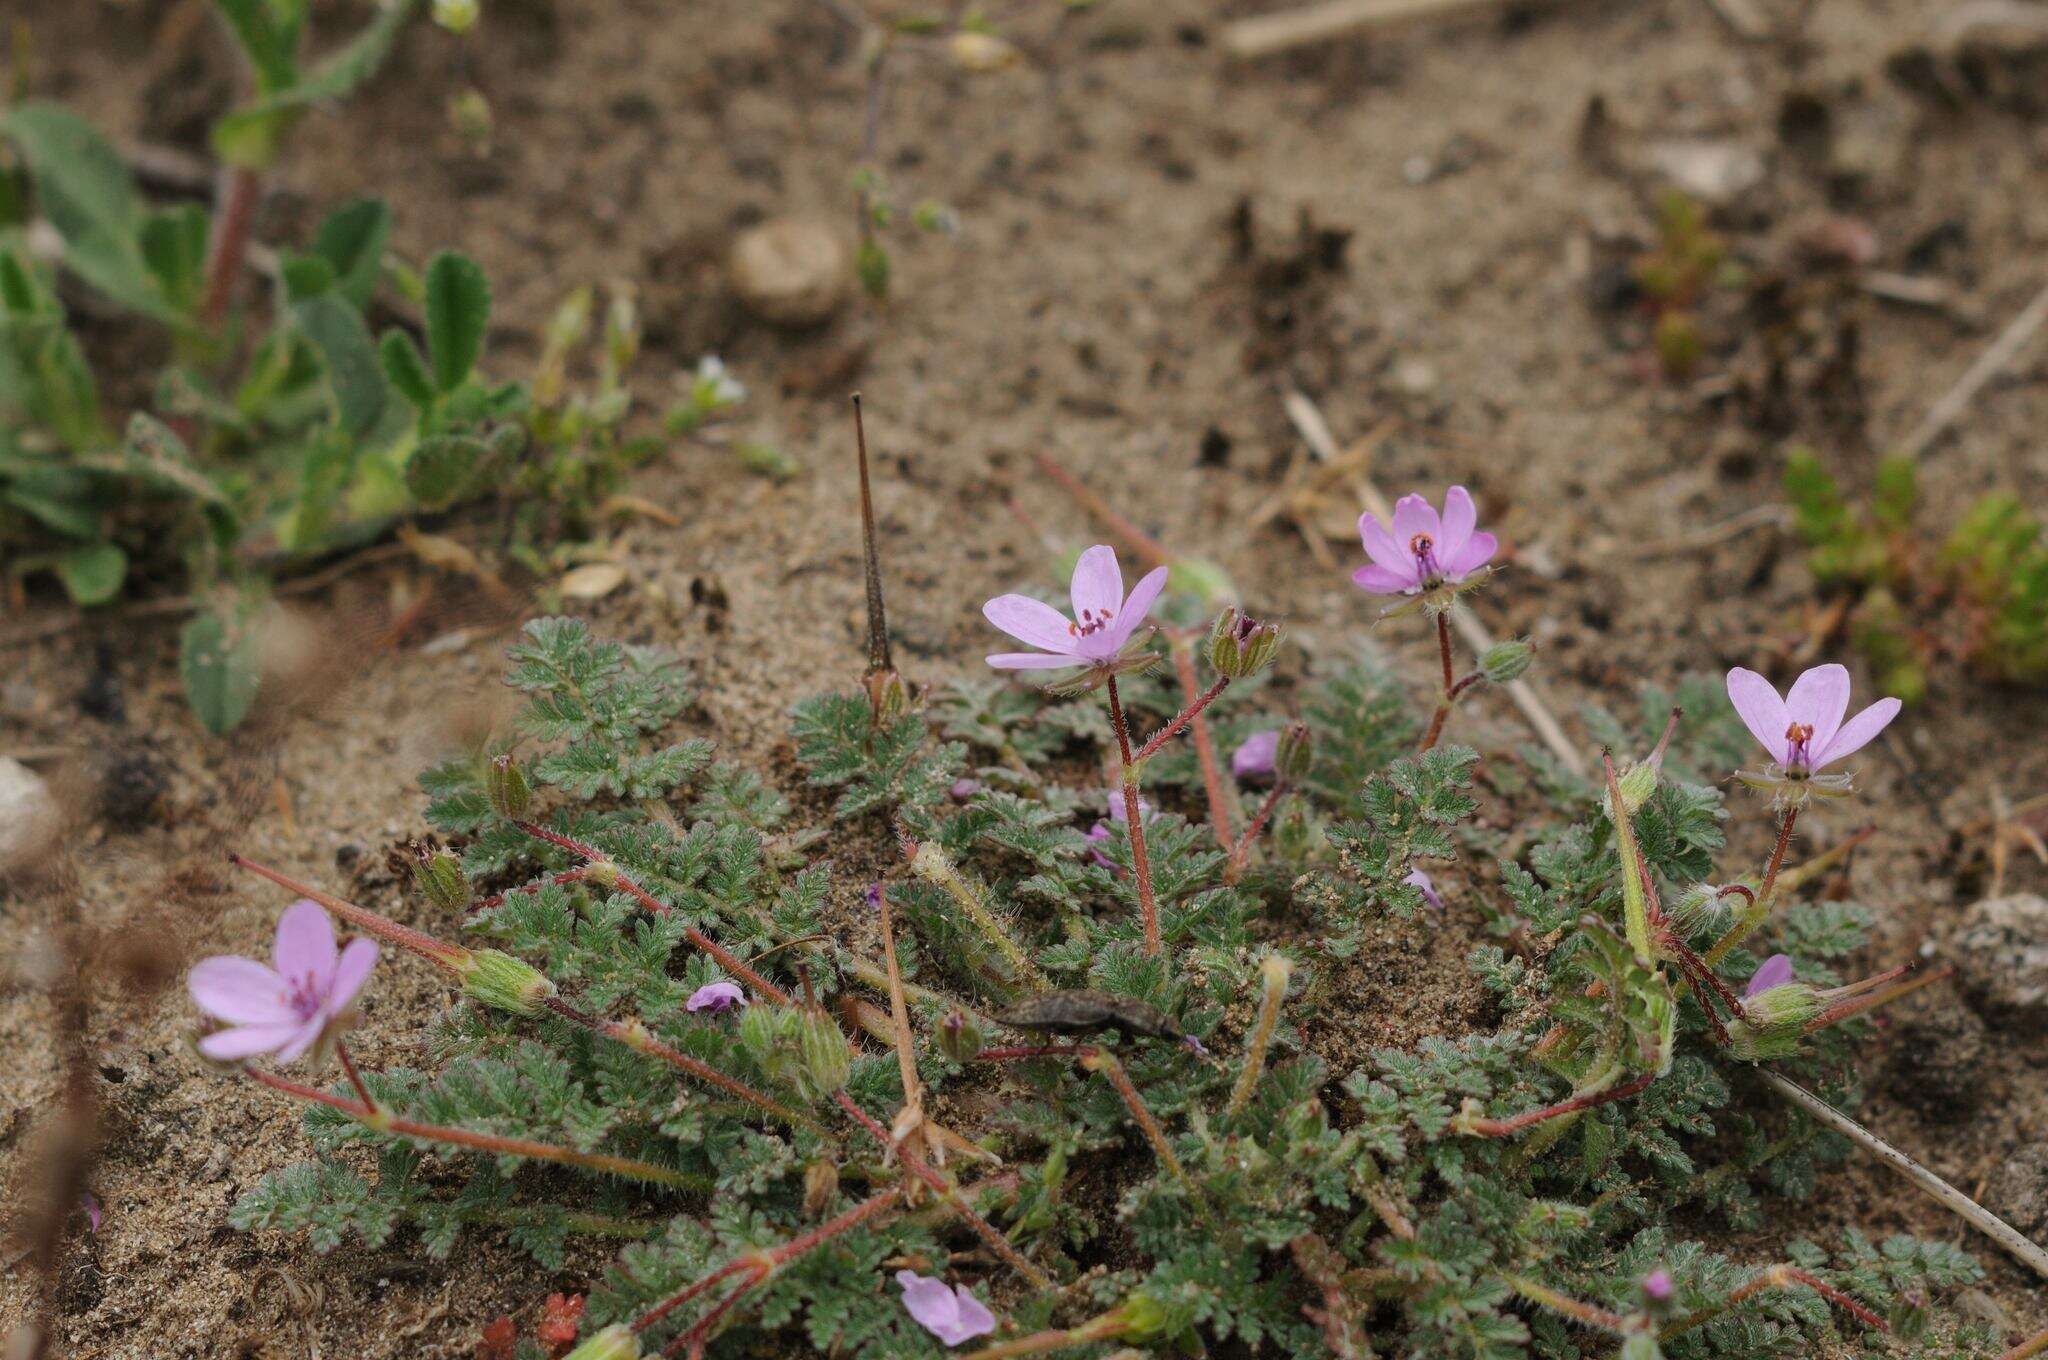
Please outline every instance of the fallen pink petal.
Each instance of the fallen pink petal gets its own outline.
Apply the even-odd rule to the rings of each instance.
[[[991,1311],[963,1286],[948,1286],[941,1280],[919,1275],[909,1270],[902,1270],[895,1277],[902,1290],[902,1302],[913,1319],[949,1348],[995,1331],[996,1321]]]
[[[745,993],[738,984],[725,980],[721,980],[703,986],[694,991],[685,1003],[685,1010],[694,1013],[709,1012],[714,1014],[746,1007],[748,1003]]]

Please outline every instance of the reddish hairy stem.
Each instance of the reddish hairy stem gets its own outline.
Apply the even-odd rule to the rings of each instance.
[[[1699,1310],[1660,1329],[1658,1339],[1669,1339],[1701,1325],[1767,1289],[1784,1289],[1796,1283],[1811,1288],[1835,1305],[1851,1313],[1867,1326],[1882,1332],[1888,1329],[1883,1319],[1849,1295],[1802,1269],[1786,1264],[1780,1264],[1768,1268],[1734,1290],[1721,1303]]]
[[[1053,1288],[1052,1279],[1019,1252],[1010,1241],[971,1206],[960,1192],[942,1177],[911,1146],[896,1144],[883,1126],[865,1111],[842,1089],[834,1094],[835,1101],[888,1152],[899,1154],[905,1167],[936,1195],[945,1201],[999,1257],[1039,1289]]]
[[[1204,713],[1196,712],[1191,719],[1191,733],[1203,779],[1205,794],[1209,807],[1211,825],[1221,847],[1228,851],[1232,842],[1230,805],[1215,748],[1213,736]],[[1176,644],[1170,650],[1186,703],[1192,704],[1198,695],[1197,680],[1191,647]]]
[[[438,940],[264,866],[231,852],[228,857],[230,863],[320,904],[332,913],[367,933],[411,951],[453,972],[459,972],[471,956],[471,951]]]
[[[260,178],[255,170],[237,166],[224,173],[222,197],[206,264],[200,319],[206,329],[217,329],[227,312],[244,265],[256,207],[260,196]]]
[[[1431,750],[1440,738],[1459,688],[1454,673],[1448,613],[1439,613],[1436,618],[1442,675],[1442,695],[1428,727],[1417,749],[1419,754]]]
[[[676,1049],[655,1037],[643,1024],[602,1019],[584,1012],[556,995],[540,1002],[548,1011],[581,1027],[665,1062],[707,1084],[715,1087],[759,1108],[786,1123],[816,1128],[818,1121],[777,1101],[742,1082]]]
[[[738,1257],[708,1274],[639,1317],[630,1326],[635,1333],[642,1332],[723,1279],[748,1270],[761,1272],[755,1283],[796,1257],[896,1206],[905,1191],[899,1184],[883,1191],[833,1219],[771,1250],[754,1252]]]
[[[597,848],[528,821],[515,820],[512,824],[525,833],[579,856],[594,866],[604,866],[597,874],[586,871],[584,880],[604,886],[606,878],[656,915],[668,915],[672,909],[643,888],[612,860]],[[762,994],[782,1005],[792,1004],[789,994],[768,980],[747,964],[694,926],[685,927],[684,936],[694,946],[712,957],[731,974],[744,980]]]
[[[1143,827],[1137,777],[1129,731],[1115,678],[1107,679],[1107,697],[1120,755],[1127,830],[1132,849],[1133,871],[1138,885],[1144,941],[1144,953],[1149,956],[1159,956],[1162,946],[1148,854]]]
[[[1781,822],[1777,841],[1757,896],[1759,900],[1767,901],[1771,899],[1776,881],[1787,854],[1798,813],[1797,807],[1788,807]]]
[[[335,1047],[336,1055],[348,1079],[363,1105],[368,1109],[375,1110],[380,1108],[363,1081],[344,1042],[337,1039]]]
[[[1183,710],[1139,749],[1134,762],[1141,764],[1152,756],[1187,725],[1196,720],[1202,712],[1231,683],[1228,676],[1218,678],[1204,691],[1187,703]]]
[[[1158,1157],[1176,1179],[1188,1186],[1189,1182],[1185,1169],[1166,1138],[1164,1131],[1143,1101],[1142,1097],[1115,1056],[1105,1050],[1096,1049],[1081,1057],[1083,1066],[1105,1077],[1121,1097]]]
[[[1265,799],[1252,820],[1231,850],[1226,867],[1225,882],[1234,882],[1242,874],[1252,846],[1276,810],[1280,802],[1291,789],[1284,781],[1277,783]]]
[[[2048,1330],[2044,1330],[2031,1338],[2020,1343],[1999,1356],[1997,1360],[2030,1360],[2048,1353]]]
[[[477,1132],[460,1128],[426,1124],[394,1116],[372,1105],[360,1104],[259,1069],[244,1067],[241,1071],[260,1084],[306,1101],[331,1107],[378,1131],[454,1145],[496,1154],[562,1163],[624,1177],[675,1186],[688,1186],[691,1182],[682,1173],[647,1162]]]
[[[1638,1094],[1652,1084],[1656,1078],[1654,1073],[1646,1073],[1618,1086],[1601,1091],[1572,1097],[1555,1105],[1505,1119],[1479,1119],[1460,1126],[1460,1131],[1477,1136],[1496,1137],[1508,1136],[1541,1122],[1631,1097]]]

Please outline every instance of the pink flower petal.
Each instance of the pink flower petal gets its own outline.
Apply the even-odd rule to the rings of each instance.
[[[1028,645],[1056,652],[1069,652],[1077,642],[1071,623],[1055,609],[1041,601],[1019,594],[1007,594],[990,600],[983,607],[984,616],[994,626]]]
[[[1488,532],[1477,532],[1472,534],[1454,553],[1438,560],[1450,579],[1461,579],[1484,567],[1495,555],[1498,545],[1496,537]]]
[[[1169,579],[1169,568],[1161,567],[1145,574],[1122,603],[1122,611],[1110,630],[1116,641],[1115,650],[1120,650],[1145,620]]]
[[[1255,734],[1243,741],[1234,751],[1231,762],[1233,775],[1241,780],[1269,776],[1274,773],[1276,756],[1281,734],[1277,729]]]
[[[338,1013],[349,1005],[367,980],[379,956],[379,948],[374,940],[359,937],[351,941],[341,952],[326,1002],[330,1013]]]
[[[946,1344],[955,1345],[995,1331],[996,1320],[991,1311],[963,1286],[956,1286],[957,1318],[953,1335]]]
[[[954,1291],[941,1280],[920,1276],[909,1270],[898,1271],[895,1278],[902,1291],[902,1302],[914,1321],[943,1340],[946,1334],[958,1321],[958,1301]]]
[[[1125,604],[1122,578],[1114,549],[1107,545],[1094,545],[1082,553],[1074,569],[1071,582],[1071,597],[1075,621],[1084,624],[1092,617],[1097,620],[1115,621]]]
[[[1844,666],[1832,663],[1808,669],[1792,685],[1785,698],[1788,723],[1808,724],[1813,730],[1807,744],[1808,757],[1816,768],[1821,763],[1819,757],[1833,738],[1846,712],[1851,690],[1850,675]]]
[[[262,1053],[275,1051],[293,1040],[300,1027],[296,1024],[264,1024],[234,1027],[203,1036],[198,1042],[200,1053],[215,1061],[235,1061]]]
[[[330,987],[339,955],[331,920],[323,907],[309,899],[301,899],[285,911],[278,922],[273,958],[277,970],[290,985],[310,984],[309,990],[324,995]]]
[[[996,669],[1018,670],[1066,668],[1086,664],[1082,658],[1034,652],[993,654],[985,658],[987,664]]]
[[[1358,525],[1363,546],[1372,562],[1394,576],[1404,578],[1410,585],[1416,581],[1417,569],[1413,555],[1395,540],[1387,528],[1372,513],[1361,514]]]
[[[1447,565],[1455,558],[1471,537],[1476,525],[1476,507],[1467,489],[1461,485],[1453,485],[1446,493],[1442,517],[1442,538],[1438,546],[1439,560]]]
[[[1401,498],[1394,507],[1392,532],[1396,545],[1406,553],[1410,551],[1409,545],[1417,534],[1426,534],[1434,541],[1440,544],[1442,539],[1441,521],[1437,511],[1421,495],[1411,494]]]
[[[1815,760],[1815,768],[1851,756],[1880,734],[1894,719],[1902,707],[1902,701],[1888,696],[1870,705],[1838,729],[1826,747]]]
[[[298,1018],[289,1003],[285,981],[275,970],[254,960],[237,956],[214,956],[195,965],[188,977],[188,991],[199,1009],[217,1019],[240,1024],[296,1024]]]
[[[324,1008],[297,1028],[282,1046],[275,1049],[275,1057],[279,1063],[288,1064],[300,1058],[317,1042],[331,1019],[330,1013]]]
[[[1412,572],[1405,574],[1389,570],[1375,562],[1356,569],[1351,576],[1353,583],[1370,593],[1382,595],[1397,595],[1413,590],[1418,584]]]
[[[1784,762],[1787,752],[1785,734],[1789,721],[1785,704],[1769,681],[1756,672],[1738,666],[1727,673],[1726,684],[1729,699],[1750,732],[1774,760]]]
[[[1778,954],[1771,957],[1760,966],[1747,985],[1742,995],[1745,999],[1779,986],[1787,985],[1795,980],[1793,961],[1786,954]]]

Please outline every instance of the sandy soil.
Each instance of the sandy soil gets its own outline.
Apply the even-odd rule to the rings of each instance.
[[[391,198],[405,251],[460,244],[499,284],[498,364],[515,366],[556,297],[584,281],[640,280],[654,385],[714,350],[754,389],[740,429],[793,453],[807,474],[783,486],[737,474],[729,451],[680,445],[637,488],[682,521],[634,524],[617,542],[631,586],[589,610],[609,633],[679,646],[702,677],[695,726],[740,755],[782,756],[790,703],[858,673],[858,561],[844,392],[866,392],[903,668],[920,681],[973,673],[985,640],[977,602],[1043,570],[1040,542],[1003,505],[1007,493],[1052,537],[1093,541],[1082,514],[1031,471],[1029,451],[1053,452],[1161,538],[1224,563],[1255,610],[1289,620],[1306,650],[1346,645],[1367,618],[1359,597],[1284,525],[1249,533],[1241,522],[1303,455],[1275,395],[1284,378],[1313,394],[1344,441],[1397,416],[1374,473],[1392,491],[1466,481],[1512,547],[1517,569],[1477,604],[1495,631],[1533,634],[1561,710],[1738,661],[1783,673],[1811,630],[1816,598],[1793,542],[1766,522],[1707,541],[1701,532],[1776,498],[1780,446],[1804,439],[1852,479],[1921,415],[2036,286],[2048,227],[2048,125],[1989,102],[1941,112],[1886,78],[1886,58],[1925,39],[1945,7],[1920,1],[1771,3],[1791,37],[1745,44],[1700,0],[1514,9],[1233,67],[1215,50],[1219,24],[1250,6],[1113,5],[1058,30],[1028,7],[1014,26],[1052,66],[973,78],[921,61],[892,83],[880,146],[901,197],[955,203],[961,236],[896,242],[897,297],[796,338],[753,324],[724,291],[719,262],[734,230],[773,214],[847,222],[863,95],[844,27],[819,5],[524,0],[493,7],[468,50],[425,28],[347,117],[307,123],[262,228],[283,235],[358,193]],[[495,705],[500,633],[456,584],[386,568],[294,605],[309,628],[288,703],[232,743],[203,742],[171,690],[174,627],[106,618],[6,654],[0,746],[72,746],[78,910],[182,953],[258,947],[278,900],[217,866],[229,845],[405,914],[384,853],[423,826],[413,775]],[[91,1183],[106,1213],[62,1277],[63,1353],[75,1357],[467,1355],[483,1320],[590,1281],[602,1252],[551,1276],[489,1247],[437,1266],[406,1245],[327,1256],[226,1227],[225,1209],[266,1170],[304,1155],[294,1112],[207,1072],[185,1046],[193,1021],[179,998],[101,991],[91,1033],[110,1142]],[[1770,265],[1801,215],[1835,206],[1874,227],[1885,265],[1941,277],[1968,303],[1961,317],[1823,289],[1786,411],[1758,429],[1754,352],[1727,344],[1693,386],[1646,378],[1638,324],[1599,305],[1604,264],[1649,241],[1651,180],[1626,169],[1654,139],[1732,139],[1763,156],[1767,174],[1721,217],[1745,257]],[[1857,895],[1883,911],[1886,958],[1942,931],[1983,887],[1982,844],[1957,845],[1949,830],[2048,782],[2047,698],[1953,682],[1903,719],[1867,778],[1878,836],[1856,866]],[[175,60],[149,54],[174,5],[23,1],[36,93],[69,100],[120,134],[192,144],[233,87],[220,42],[204,27]],[[1896,1076],[1898,1045],[1869,1047],[1870,1122],[1969,1189],[2048,1129],[2048,1035],[1994,1033],[1965,1085],[1982,1099],[1963,1110]],[[2048,501],[2048,392],[2037,348],[1924,457],[1936,515],[1995,485]],[[57,1088],[34,950],[50,895],[0,895],[0,953],[15,963],[0,1009],[0,1157],[17,1169]],[[1859,1159],[1752,1246],[1858,1227],[1963,1236],[1885,1172]],[[421,969],[385,970],[361,1042],[369,1062],[406,1059],[442,994]],[[442,100],[465,77],[492,99],[497,147],[480,158],[447,130]],[[1989,1295],[2029,1330],[2048,1324],[2048,1290],[1988,1248]],[[164,796],[137,816],[103,817],[110,753],[162,775]],[[1618,130],[1620,168],[1579,152],[1586,105],[1598,95]],[[1829,110],[1831,149],[1781,135],[1808,98]],[[1850,384],[1814,377],[1848,322],[1858,341]],[[1481,741],[1519,741],[1511,710],[1487,700]],[[0,1278],[0,1318],[17,1316],[30,1286],[19,1266]],[[1340,238],[1293,250],[1298,213]],[[1762,819],[1745,817],[1735,846],[1762,857]],[[437,591],[405,630],[387,624],[423,590]],[[2010,883],[2039,891],[2048,873],[2021,863]],[[459,624],[468,646],[420,650]]]

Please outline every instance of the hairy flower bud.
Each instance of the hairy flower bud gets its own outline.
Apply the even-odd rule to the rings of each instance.
[[[1118,1311],[1121,1323],[1119,1334],[1122,1338],[1139,1342],[1155,1341],[1163,1338],[1172,1324],[1172,1320],[1165,1306],[1152,1296],[1142,1293],[1135,1293],[1129,1296]]]
[[[1823,1004],[1816,990],[1805,983],[1789,982],[1742,997],[1742,1015],[1727,1024],[1731,1054],[1752,1061],[1792,1056],[1795,1052],[1808,1024],[1821,1014]]]
[[[423,897],[444,911],[457,912],[467,907],[471,900],[471,888],[456,856],[444,849],[419,848],[414,873],[415,884]]]
[[[964,1064],[973,1060],[987,1047],[988,1036],[979,1022],[957,1008],[940,1023],[937,1033],[937,1044],[941,1051],[954,1062]]]
[[[1242,614],[1233,606],[1226,606],[1216,619],[1207,644],[1209,662],[1219,675],[1232,679],[1245,679],[1263,669],[1271,662],[1279,644],[1281,631],[1277,625],[1264,624]]]
[[[881,728],[892,724],[907,713],[911,705],[909,692],[900,675],[894,669],[883,669],[868,672],[863,678],[862,684],[868,698],[875,728]]]
[[[500,755],[492,760],[485,773],[486,792],[491,807],[498,815],[510,819],[519,819],[525,817],[531,805],[531,790],[521,771],[509,755]]]
[[[615,1323],[586,1339],[566,1356],[564,1360],[639,1360],[642,1352],[635,1333],[625,1324]]]
[[[749,1009],[736,1031],[741,1045],[770,1077],[793,1087],[807,1099],[819,1099],[842,1088],[850,1073],[852,1054],[844,1034],[827,1016],[807,1009],[760,1004]]]
[[[1480,670],[1489,683],[1504,685],[1521,677],[1530,667],[1534,658],[1534,649],[1526,640],[1512,639],[1497,643],[1485,651],[1480,658]]]
[[[1315,751],[1314,736],[1306,724],[1295,723],[1283,732],[1275,752],[1274,765],[1277,778],[1289,784],[1296,784],[1306,778],[1313,766]]]
[[[539,1014],[544,1001],[558,994],[555,984],[535,968],[501,950],[487,949],[472,952],[461,966],[464,994],[494,1008],[527,1017]]]

